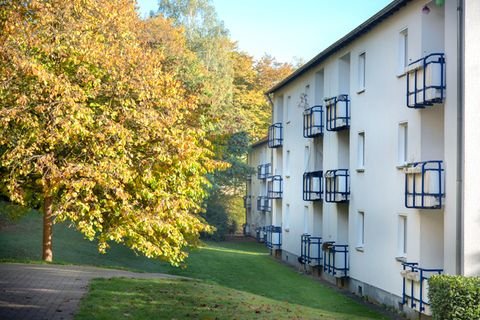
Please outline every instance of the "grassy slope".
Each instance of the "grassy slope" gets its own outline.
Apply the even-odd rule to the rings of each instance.
[[[84,240],[80,234],[64,225],[56,225],[54,232],[54,257],[58,263],[86,264],[122,268],[150,272],[166,272],[206,280],[202,285],[215,285],[207,297],[202,289],[197,297],[194,288],[191,288],[193,301],[198,301],[197,307],[210,302],[201,299],[217,299],[227,296],[238,296],[234,303],[244,304],[246,300],[251,301],[257,300],[270,308],[282,310],[280,306],[286,303],[306,309],[301,312],[307,315],[311,310],[318,317],[322,315],[340,319],[375,319],[381,317],[367,308],[308,277],[299,274],[270,257],[263,246],[252,242],[230,243],[210,243],[205,247],[193,251],[188,261],[188,269],[173,268],[163,263],[136,256],[126,248],[116,245],[105,255],[98,254],[95,244]],[[151,296],[157,303],[175,296],[172,292],[162,293],[167,282],[157,281],[99,281],[92,286],[92,295],[83,303],[82,312],[92,308],[88,305],[92,303],[99,306],[108,307],[105,312],[109,315],[116,308],[124,312],[121,306],[132,306],[126,292],[134,294],[136,298],[143,297],[144,303],[135,303],[135,309],[144,306],[139,312],[147,312]],[[41,218],[38,214],[32,213],[16,224],[4,226],[0,231],[0,259],[15,260],[40,260]],[[95,297],[95,292],[103,292],[103,297],[111,297],[108,303]],[[256,304],[248,304],[244,307],[253,310],[259,309]],[[177,298],[167,303],[176,304]],[[217,298],[212,291],[219,293]],[[190,305],[190,310],[197,308]],[[122,297],[128,298],[123,302]],[[225,315],[222,319],[230,318]]]

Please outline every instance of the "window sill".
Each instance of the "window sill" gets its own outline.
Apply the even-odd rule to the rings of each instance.
[[[357,172],[361,173],[365,171],[365,168],[357,168],[356,171]]]
[[[403,163],[405,164],[398,164],[397,163],[396,168],[401,170],[402,169],[406,169],[404,168],[408,167],[408,163]]]
[[[399,256],[395,257],[395,259],[396,261],[404,263],[408,261],[407,260],[406,256]]]
[[[400,70],[402,71],[397,72],[396,76],[397,78],[401,78],[405,76],[407,72],[404,70]]]
[[[365,88],[360,88],[362,89],[358,89],[356,92],[357,94],[361,94],[365,92]]]
[[[354,248],[357,250],[355,251],[364,252],[364,246],[358,246]]]

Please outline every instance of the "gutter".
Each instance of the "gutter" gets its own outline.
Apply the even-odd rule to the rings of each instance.
[[[463,179],[464,173],[464,120],[464,45],[465,41],[464,36],[464,0],[457,0],[457,151],[456,186],[456,255],[455,260],[456,274],[464,275],[464,251],[463,232],[464,214],[463,193],[464,183]]]

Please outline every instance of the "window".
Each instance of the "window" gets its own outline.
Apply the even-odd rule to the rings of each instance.
[[[399,37],[399,51],[398,55],[399,59],[398,64],[398,74],[402,76],[405,72],[405,68],[409,65],[408,52],[408,29],[405,29],[400,32]]]
[[[365,90],[366,76],[366,52],[362,53],[358,56],[358,91],[359,93],[364,91]]]
[[[304,172],[308,172],[309,170],[309,169],[310,151],[309,146],[305,146],[304,153]]]
[[[363,248],[365,243],[365,217],[364,212],[360,211],[358,212],[357,227],[357,247],[359,248]]]
[[[407,217],[403,215],[399,215],[398,226],[398,257],[406,257],[407,253]]]
[[[285,162],[286,160],[285,167],[286,165],[285,172],[286,177],[288,177],[290,176],[290,150],[287,150],[286,154],[286,158]]]
[[[289,232],[290,222],[290,204],[286,204],[285,213],[285,231]]]
[[[404,122],[406,123],[401,123],[399,124],[398,137],[398,166],[402,167],[406,165],[408,162],[408,123]]]
[[[308,233],[308,224],[309,208],[308,206],[304,206],[303,218],[304,220],[304,232],[302,233]]]
[[[291,120],[291,96],[289,96],[287,97],[286,106],[286,111],[285,109],[286,114],[285,116],[286,120],[286,124],[289,124]]]
[[[358,133],[358,141],[357,160],[357,169],[363,170],[365,167],[365,132],[362,132]]]

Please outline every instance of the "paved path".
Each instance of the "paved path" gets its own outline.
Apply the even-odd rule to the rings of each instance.
[[[176,278],[174,276],[156,273],[140,273],[84,266],[46,265],[0,263],[0,319],[32,319],[37,320],[72,319],[82,297],[87,291],[89,281],[94,278],[126,277],[131,278]]]

